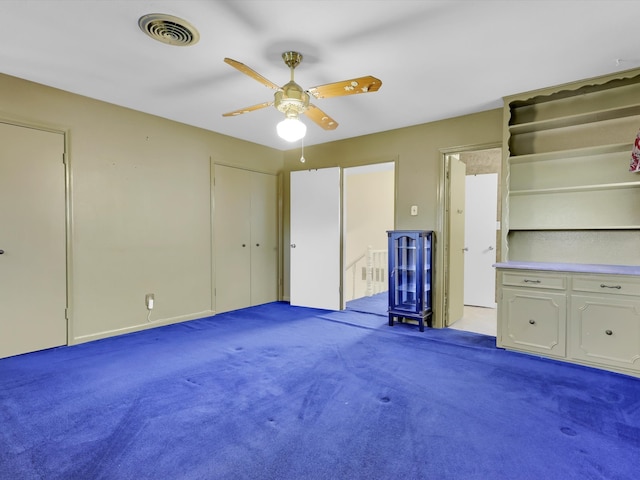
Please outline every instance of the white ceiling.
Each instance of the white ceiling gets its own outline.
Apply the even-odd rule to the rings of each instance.
[[[323,143],[501,107],[504,96],[640,66],[640,0],[467,0],[172,0],[0,0],[3,39],[0,43],[0,72],[286,151],[294,146],[276,137],[275,125],[283,117],[273,106],[235,117],[222,118],[222,113],[274,99],[273,91],[223,62],[225,56],[243,63],[280,86],[289,80],[289,70],[280,57],[283,51],[298,50],[305,58],[295,72],[295,80],[304,88],[366,75],[376,76],[384,82],[378,93],[314,100],[315,104],[340,123],[336,131],[324,131],[304,117],[308,127],[305,145]],[[171,14],[190,22],[200,33],[200,42],[187,48],[168,45],[148,38],[138,27],[138,18],[149,13]]]

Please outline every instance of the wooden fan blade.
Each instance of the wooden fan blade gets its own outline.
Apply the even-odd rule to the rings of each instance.
[[[239,62],[229,58],[225,58],[224,62],[230,65],[245,74],[256,80],[269,88],[276,90],[280,90],[280,86],[277,85],[259,74],[249,67]]]
[[[309,104],[309,108],[304,112],[307,117],[322,128],[326,130],[333,130],[337,128],[338,124],[337,122],[313,104]]]
[[[273,105],[273,104],[272,100],[271,102],[266,102],[248,107],[247,107],[223,114],[222,116],[225,117],[231,116],[235,116],[253,111],[267,107]]]
[[[372,76],[366,76],[357,78],[314,87],[307,90],[309,94],[316,98],[326,98],[349,95],[364,93],[375,92],[381,87],[382,83],[380,80]]]

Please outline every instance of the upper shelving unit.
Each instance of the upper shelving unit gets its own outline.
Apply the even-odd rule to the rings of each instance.
[[[577,258],[589,257],[610,259],[611,263],[630,262],[640,263],[640,253],[626,257],[608,246],[595,241],[590,231],[616,232],[638,230],[640,223],[640,174],[628,172],[628,167],[634,139],[640,127],[640,68],[517,95],[505,97],[503,139],[503,260],[555,261],[554,251],[567,251],[566,242],[570,242]],[[517,244],[516,251],[525,258],[514,258],[509,254],[510,244]],[[630,237],[623,233],[622,245]],[[629,250],[637,251],[637,245],[629,245]],[[544,245],[526,243],[543,241]]]

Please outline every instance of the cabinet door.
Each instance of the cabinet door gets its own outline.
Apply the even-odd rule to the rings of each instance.
[[[421,247],[422,251],[421,259],[422,267],[421,266],[422,274],[422,310],[426,312],[432,310],[432,237],[432,232],[424,233],[422,237]]]
[[[640,301],[635,301],[611,295],[572,295],[571,320],[571,357],[579,360],[583,360],[604,365],[610,365],[640,371]]]
[[[566,295],[562,293],[551,292],[522,288],[502,288],[501,309],[502,346],[553,356],[564,357],[566,352]]]

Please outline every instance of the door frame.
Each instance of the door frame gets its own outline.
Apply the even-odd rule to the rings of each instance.
[[[60,161],[63,162],[64,169],[65,215],[65,236],[66,288],[65,309],[67,345],[74,345],[73,316],[73,259],[72,240],[73,236],[72,207],[72,175],[70,150],[69,145],[70,133],[69,129],[58,125],[42,123],[34,121],[27,121],[3,113],[0,116],[0,123],[62,135],[64,148],[63,157]]]
[[[437,229],[441,231],[435,254],[435,263],[438,272],[443,272],[436,287],[434,303],[434,328],[445,328],[448,322],[447,313],[449,294],[447,273],[449,269],[450,255],[449,256],[450,246],[449,221],[447,211],[450,200],[449,169],[449,155],[472,151],[486,150],[503,147],[502,142],[493,142],[489,143],[466,145],[439,149],[441,159],[439,167],[439,177],[437,193],[437,201],[439,206],[437,216]]]

